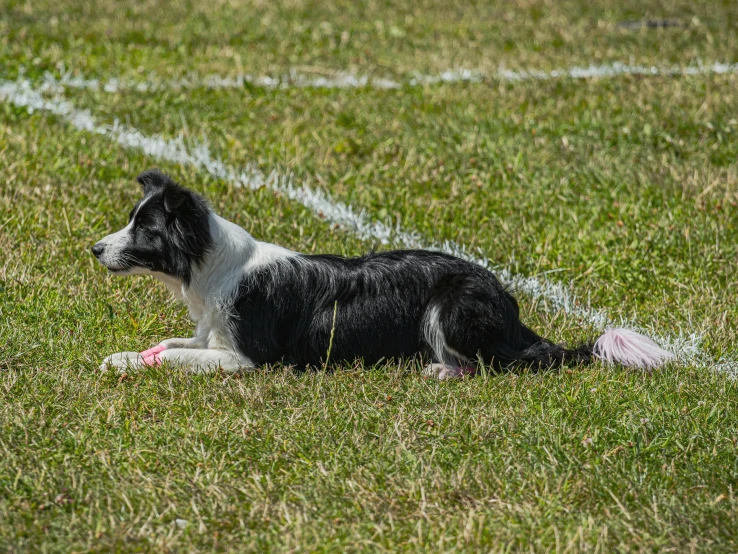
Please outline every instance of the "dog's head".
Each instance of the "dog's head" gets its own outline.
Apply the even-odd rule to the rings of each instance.
[[[139,175],[137,179],[143,188],[144,196],[130,212],[128,224],[121,230],[105,237],[92,247],[92,251],[102,265],[115,274],[161,273],[178,279],[189,285],[192,268],[201,262],[211,246],[212,240],[210,229],[210,209],[204,199],[176,183],[166,175],[156,170],[150,170]]]

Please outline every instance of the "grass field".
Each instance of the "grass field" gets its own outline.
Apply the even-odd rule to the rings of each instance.
[[[33,2],[0,0],[0,521],[0,549],[13,552],[128,551],[370,551],[735,552],[738,548],[738,411],[735,352],[738,307],[734,301],[738,255],[738,73],[508,81],[499,77],[499,68],[542,71],[614,63],[672,68],[738,62],[738,7],[729,2],[567,0],[503,2],[288,2]],[[533,375],[524,371],[440,383],[424,379],[414,364],[365,367],[360,362],[326,374],[269,366],[241,376],[191,375],[169,365],[123,376],[97,371],[104,355],[123,350],[143,350],[165,338],[192,332],[186,311],[148,278],[112,278],[95,262],[88,249],[98,238],[121,227],[140,193],[134,176],[155,165],[207,196],[216,210],[259,238],[300,251],[356,254],[403,245],[399,233],[384,241],[335,221],[267,186],[252,190],[188,158],[178,163],[119,138],[120,124],[143,137],[178,140],[187,152],[206,142],[211,160],[286,176],[393,228],[399,226],[425,244],[452,242],[512,274],[561,285],[581,302],[565,306],[550,294],[518,293],[524,320],[553,341],[582,342],[602,330],[596,312],[638,325],[681,349],[678,361],[650,374],[601,365]],[[167,86],[184,78],[295,75],[326,79],[338,74],[397,81],[399,88],[260,87],[248,82],[229,88]],[[44,88],[49,76],[159,84],[154,89]],[[466,69],[484,77],[477,81],[411,85],[410,79]],[[31,96],[48,103],[29,110]],[[638,23],[669,20],[667,28]]]

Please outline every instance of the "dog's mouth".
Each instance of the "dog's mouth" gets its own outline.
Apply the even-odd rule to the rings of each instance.
[[[115,274],[119,274],[129,272],[133,267],[129,264],[121,263],[120,261],[112,262],[104,262],[100,260],[100,263],[111,273]]]
[[[109,273],[117,275],[124,275],[141,273],[150,270],[147,266],[141,263],[127,263],[118,261],[113,263],[107,263],[103,264]]]
[[[145,269],[145,265],[132,255],[124,255],[120,256],[102,256],[98,257],[98,261],[107,269],[109,273],[116,274],[127,274],[133,272],[138,269]]]

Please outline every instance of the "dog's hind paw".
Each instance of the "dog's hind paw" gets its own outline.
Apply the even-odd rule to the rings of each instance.
[[[440,363],[431,363],[424,367],[422,374],[428,377],[432,377],[439,380],[446,380],[468,375],[474,375],[476,369],[472,367],[460,367],[452,366]]]

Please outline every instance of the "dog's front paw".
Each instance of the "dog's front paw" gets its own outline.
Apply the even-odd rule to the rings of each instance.
[[[137,352],[119,352],[106,357],[100,366],[101,370],[106,371],[110,369],[114,369],[120,371],[122,370],[138,368],[142,365],[142,361],[141,354]]]

